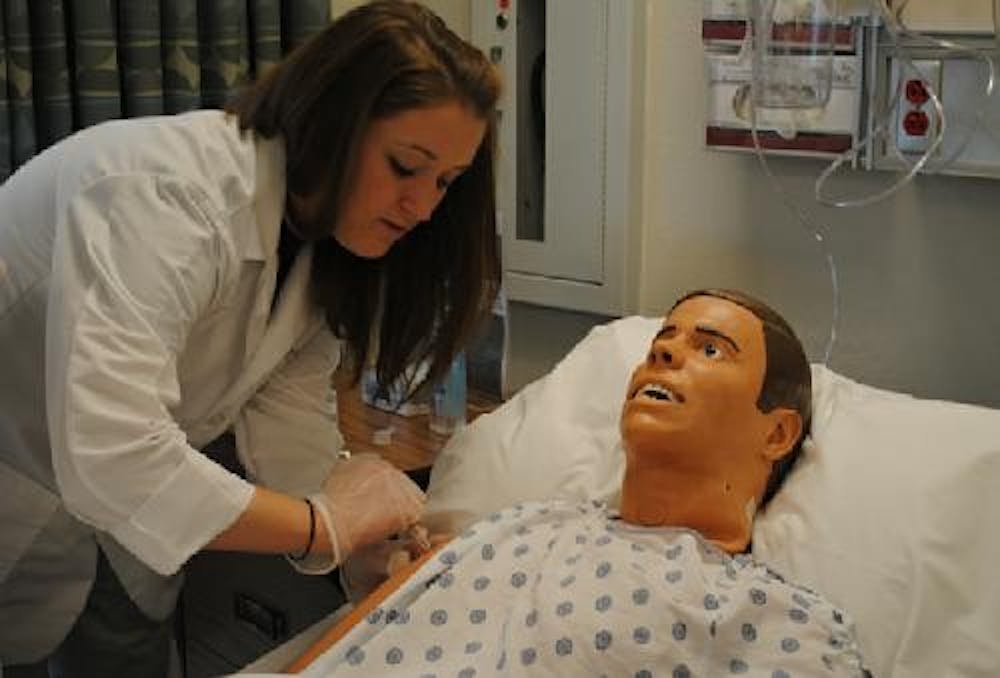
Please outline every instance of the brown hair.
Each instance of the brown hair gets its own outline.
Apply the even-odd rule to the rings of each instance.
[[[763,412],[769,412],[778,407],[789,408],[798,412],[802,420],[802,430],[791,451],[773,464],[761,502],[761,508],[765,507],[781,486],[801,453],[802,442],[810,427],[812,408],[811,371],[803,346],[791,327],[781,315],[765,303],[745,293],[727,289],[702,289],[687,293],[674,303],[673,309],[692,297],[707,296],[726,300],[745,308],[755,315],[762,322],[765,345],[765,374],[756,405]]]
[[[322,192],[320,215],[336,215],[346,200],[363,136],[372,122],[412,109],[456,101],[487,123],[486,133],[470,167],[451,186],[429,220],[400,240],[379,260],[354,256],[329,236],[331,218],[295,225],[304,237],[315,242],[312,290],[334,333],[346,341],[355,379],[375,355],[376,374],[383,390],[409,366],[426,359],[430,362],[428,383],[442,377],[454,355],[467,343],[494,299],[500,286],[500,263],[495,222],[494,166],[496,135],[496,105],[501,91],[498,73],[481,52],[455,35],[436,14],[417,3],[383,0],[357,7],[339,18],[241,94],[226,109],[238,117],[241,128],[268,138],[281,135],[285,145],[288,192],[303,197]]]

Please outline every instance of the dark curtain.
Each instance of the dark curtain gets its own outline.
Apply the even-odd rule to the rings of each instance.
[[[0,0],[0,182],[31,156],[75,130],[112,118],[172,113],[198,108],[218,108],[247,82],[257,77],[303,40],[324,28],[330,19],[330,0]]]

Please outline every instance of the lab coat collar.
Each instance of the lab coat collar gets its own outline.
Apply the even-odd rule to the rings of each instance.
[[[313,334],[313,329],[324,321],[324,316],[321,310],[312,300],[310,280],[312,266],[313,246],[310,244],[303,247],[297,256],[285,281],[266,327],[265,333],[255,353],[269,355],[276,353],[282,356],[290,349],[296,348]]]
[[[312,301],[310,288],[313,247],[307,243],[298,253],[272,309],[272,299],[277,262],[277,249],[286,196],[284,144],[281,140],[256,137],[256,167],[254,209],[258,235],[256,247],[247,246],[243,252],[243,260],[260,261],[264,264],[259,281],[256,305],[247,330],[243,372],[222,403],[222,410],[235,410],[251,397],[288,354],[305,343],[324,322],[323,311]]]
[[[264,333],[259,344],[248,346],[248,359],[261,354],[269,356],[276,353],[282,356],[291,347],[298,346],[306,331],[323,319],[322,313],[312,302],[310,292],[311,265],[313,248],[310,244],[301,249],[290,270],[273,309],[271,309],[271,287],[277,264],[277,251],[286,200],[286,158],[283,140],[279,137],[267,139],[257,136],[255,210],[260,245],[263,251],[259,260],[265,261],[268,275],[262,277],[268,291],[259,298],[258,311],[263,311],[267,318]]]
[[[258,232],[258,248],[248,248],[244,253],[244,258],[248,260],[265,261],[273,257],[276,251],[286,203],[286,160],[283,140],[279,137],[268,139],[257,136],[255,140],[256,150],[256,166],[254,208]]]
[[[280,292],[277,302],[267,321],[262,334],[248,333],[244,368],[238,379],[220,403],[219,411],[233,413],[254,395],[289,354],[303,345],[320,329],[325,321],[323,311],[311,300],[310,283],[313,251],[311,245],[306,245],[299,253]],[[262,304],[270,300],[262,297],[257,303]]]

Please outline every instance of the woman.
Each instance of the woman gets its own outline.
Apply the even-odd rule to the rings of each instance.
[[[491,303],[500,282],[493,199],[494,116],[499,78],[482,54],[452,34],[432,12],[407,2],[376,2],[347,13],[221,111],[111,122],[80,132],[34,158],[0,188],[0,353],[4,358],[0,411],[0,662],[8,665],[51,660],[67,675],[155,675],[164,673],[181,566],[201,548],[289,554],[299,568],[327,572],[354,549],[409,527],[419,518],[423,495],[405,476],[374,457],[336,460],[340,444],[331,378],[342,353],[356,381],[361,366],[374,362],[380,383],[387,386],[415,362],[429,361],[429,381],[441,376]],[[232,474],[197,450],[230,430],[249,481]],[[129,639],[115,631],[115,622],[129,630]]]

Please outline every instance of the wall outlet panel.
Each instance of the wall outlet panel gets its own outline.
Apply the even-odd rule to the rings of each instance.
[[[896,116],[896,148],[903,153],[918,155],[927,152],[939,130],[938,114],[933,101],[928,93],[931,89],[942,101],[942,62],[938,60],[912,60],[913,69],[908,63],[895,59],[893,65],[895,84],[902,80],[903,86],[898,88],[900,99],[897,103]]]

